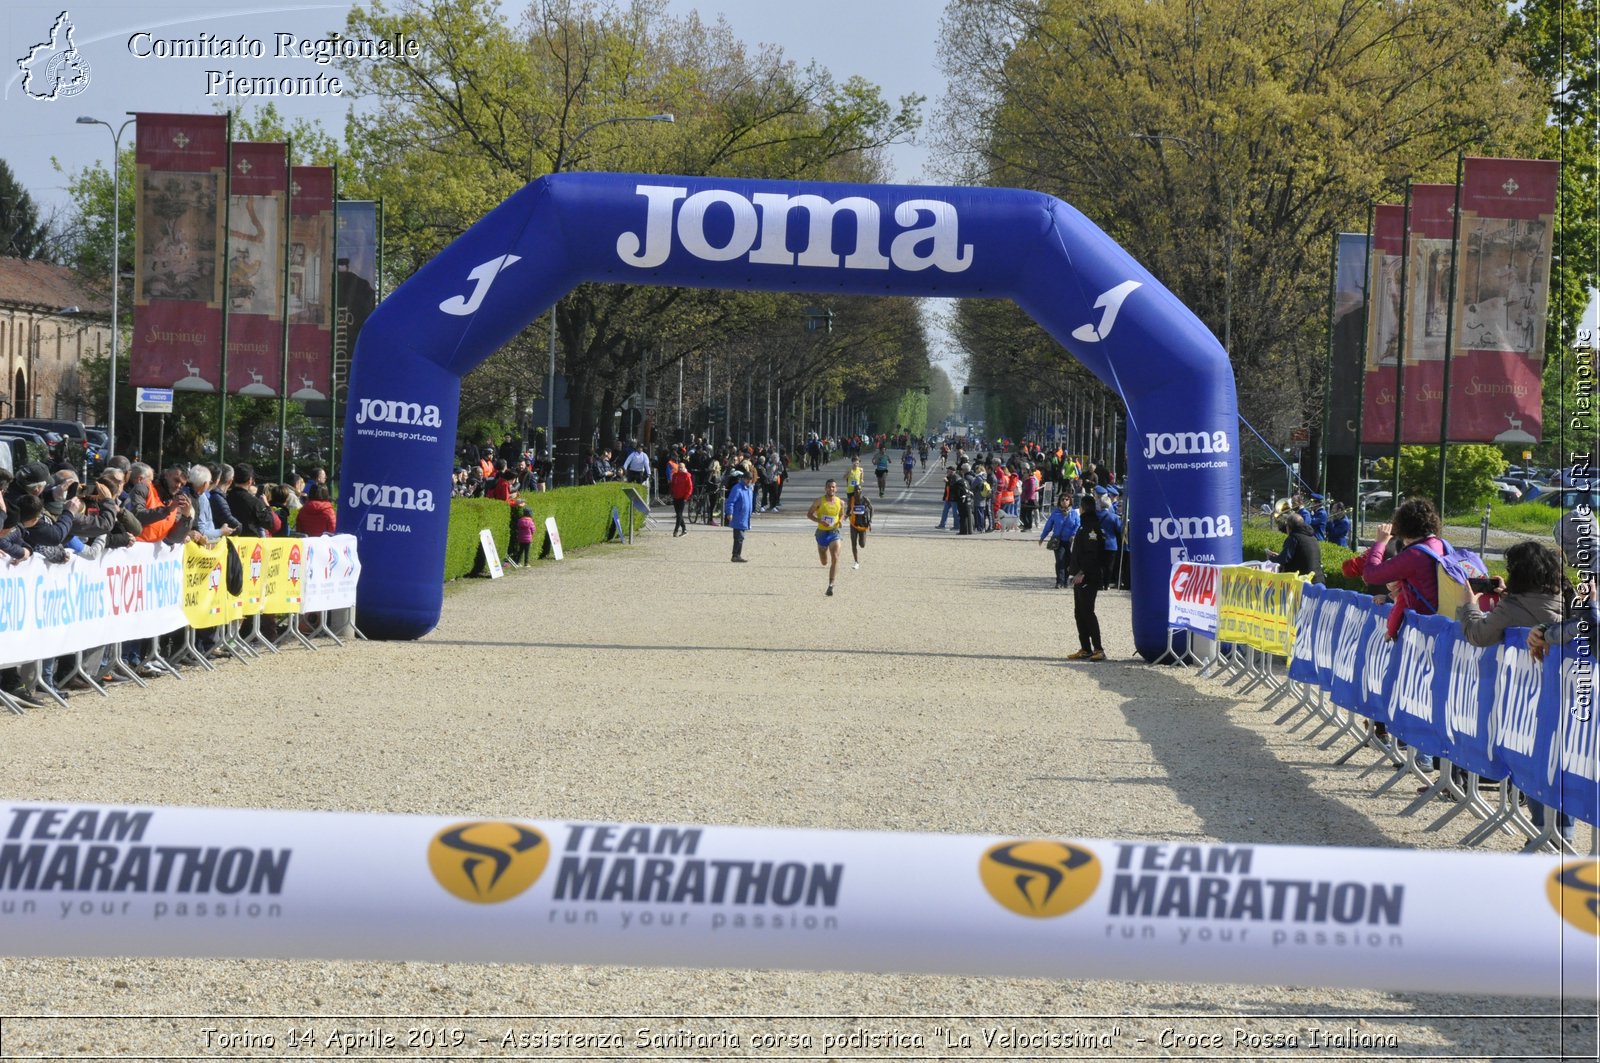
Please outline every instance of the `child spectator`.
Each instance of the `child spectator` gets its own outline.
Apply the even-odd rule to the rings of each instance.
[[[510,556],[512,561],[520,565],[527,565],[535,534],[536,526],[530,511],[525,505],[519,508],[513,529],[513,539]]]

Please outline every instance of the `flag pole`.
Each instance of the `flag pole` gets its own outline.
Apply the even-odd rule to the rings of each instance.
[[[1460,210],[1461,206],[1464,156],[1458,155],[1454,206],[1452,210],[1451,272],[1446,315],[1446,328],[1442,385],[1441,416],[1438,469],[1438,510],[1442,517],[1446,506],[1447,453],[1449,438],[1449,418],[1451,394],[1451,368],[1453,356],[1454,321],[1459,265]]]
[[[1371,264],[1374,245],[1373,235],[1375,214],[1374,204],[1369,203],[1366,233],[1366,248],[1363,259],[1362,308],[1362,327],[1360,333],[1360,361],[1361,371],[1358,375],[1358,391],[1356,411],[1355,466],[1355,522],[1354,545],[1358,546],[1364,526],[1365,502],[1361,487],[1363,477],[1362,450],[1364,427],[1364,410],[1368,360],[1368,329],[1372,312],[1371,285]]]
[[[1401,460],[1404,399],[1404,367],[1408,345],[1407,289],[1408,285],[1412,192],[1410,179],[1408,180],[1402,217],[1403,221],[1401,252],[1401,265],[1397,330],[1395,415],[1393,440],[1392,501],[1398,506],[1401,494]]]
[[[291,332],[290,319],[290,293],[294,191],[292,139],[286,137],[285,148],[286,176],[284,206],[284,238],[282,292],[282,334],[281,373],[279,389],[279,439],[278,446],[279,460],[278,483],[285,482],[285,461]],[[304,273],[302,272],[302,303],[304,298]]]
[[[227,111],[227,167],[223,190],[223,201],[220,207],[224,217],[222,257],[222,308],[219,394],[218,401],[217,461],[219,465],[225,461],[225,444],[227,409],[229,326],[231,302],[230,282],[231,278],[231,184],[233,168],[232,110]]]

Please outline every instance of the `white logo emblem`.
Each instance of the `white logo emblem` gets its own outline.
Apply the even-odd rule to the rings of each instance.
[[[76,96],[87,88],[90,80],[90,67],[75,46],[74,37],[75,28],[67,11],[62,11],[52,26],[49,39],[31,47],[26,55],[18,59],[17,64],[24,74],[21,84],[24,93],[33,99],[49,101]]]
[[[1099,296],[1093,305],[1096,309],[1105,308],[1105,312],[1098,327],[1092,323],[1079,326],[1070,335],[1083,342],[1099,342],[1110,335],[1122,304],[1132,292],[1142,286],[1141,282],[1130,280],[1118,285]]]
[[[468,274],[468,278],[475,282],[474,288],[468,297],[454,296],[441,302],[438,307],[443,312],[457,316],[464,316],[472,314],[480,307],[490,287],[500,271],[520,260],[520,256],[507,254],[480,264]]]
[[[1147,433],[1143,456],[1147,459],[1159,456],[1230,453],[1230,443],[1226,432],[1220,431],[1209,433],[1202,432],[1186,433]]]
[[[368,422],[387,423],[442,428],[442,415],[438,406],[385,400],[362,399],[354,423],[363,424]]]
[[[354,482],[347,504],[351,507],[372,507],[430,512],[436,510],[432,490],[386,485],[377,485]]]
[[[618,237],[616,248],[619,258],[629,266],[648,270],[664,264],[673,250],[674,238],[692,256],[703,261],[726,262],[742,258],[753,264],[870,270],[898,269],[915,272],[931,268],[948,273],[961,273],[973,264],[973,245],[959,242],[959,217],[953,204],[940,200],[913,199],[894,207],[894,222],[905,229],[892,239],[887,257],[882,253],[880,235],[883,224],[879,204],[865,197],[847,197],[836,202],[811,194],[756,193],[748,198],[736,192],[713,189],[690,195],[684,187],[638,185],[635,192],[647,200],[644,234],[627,230]],[[855,244],[842,259],[834,244],[834,220],[846,212],[855,218]],[[724,244],[713,244],[706,233],[707,216],[714,208],[731,216],[733,224]],[[805,212],[808,222],[804,247],[795,252],[787,244],[789,216],[798,209]]]
[[[373,532],[382,532],[384,528],[384,516],[382,513],[375,512],[367,514],[366,526],[366,530]]]
[[[1218,516],[1150,518],[1147,540],[1150,544],[1156,544],[1164,540],[1184,540],[1230,538],[1235,533],[1231,518],[1228,514]]]

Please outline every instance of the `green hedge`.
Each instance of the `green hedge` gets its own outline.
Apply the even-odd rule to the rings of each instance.
[[[564,551],[572,551],[605,541],[610,531],[612,507],[617,509],[625,531],[628,525],[627,485],[602,484],[522,494],[522,502],[530,511],[538,527],[533,553],[536,560],[542,549],[545,519],[553,515],[556,519]],[[503,558],[509,553],[510,531],[510,510],[505,503],[490,499],[457,499],[452,499],[444,575],[445,580],[456,579],[475,571],[480,553],[480,530],[488,527]],[[634,534],[643,531],[643,520],[635,517]]]
[[[1244,561],[1265,560],[1281,551],[1286,535],[1272,528],[1247,524],[1242,533]],[[1353,551],[1328,542],[1321,542],[1320,549],[1325,583],[1331,587],[1362,591],[1368,590],[1363,581],[1343,576],[1342,565],[1347,559],[1355,555]]]

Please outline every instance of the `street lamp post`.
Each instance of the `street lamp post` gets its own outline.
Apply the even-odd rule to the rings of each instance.
[[[107,457],[116,452],[116,385],[120,330],[119,312],[120,264],[120,136],[135,119],[130,117],[115,129],[110,123],[88,116],[81,116],[76,119],[76,124],[105,126],[113,135],[113,257],[111,269],[111,350],[108,391],[107,436]]]
[[[1224,181],[1218,181],[1224,194],[1227,217],[1224,229],[1224,324],[1223,348],[1231,355],[1231,329],[1232,257],[1234,214],[1234,198],[1231,185]],[[1203,153],[1199,145],[1183,136],[1170,134],[1129,133],[1131,138],[1151,143],[1171,141],[1180,145],[1188,157],[1193,160]]]
[[[555,447],[554,424],[557,335],[556,312],[560,299],[551,308],[548,341],[548,370],[546,443],[550,450],[552,480],[555,475]],[[591,131],[601,126],[615,123],[638,122],[675,122],[675,117],[671,112],[647,116],[618,116],[597,121],[582,128],[568,141],[563,139],[558,145],[558,150],[551,174],[561,173],[569,144],[574,147]],[[533,162],[530,158],[530,181]]]

